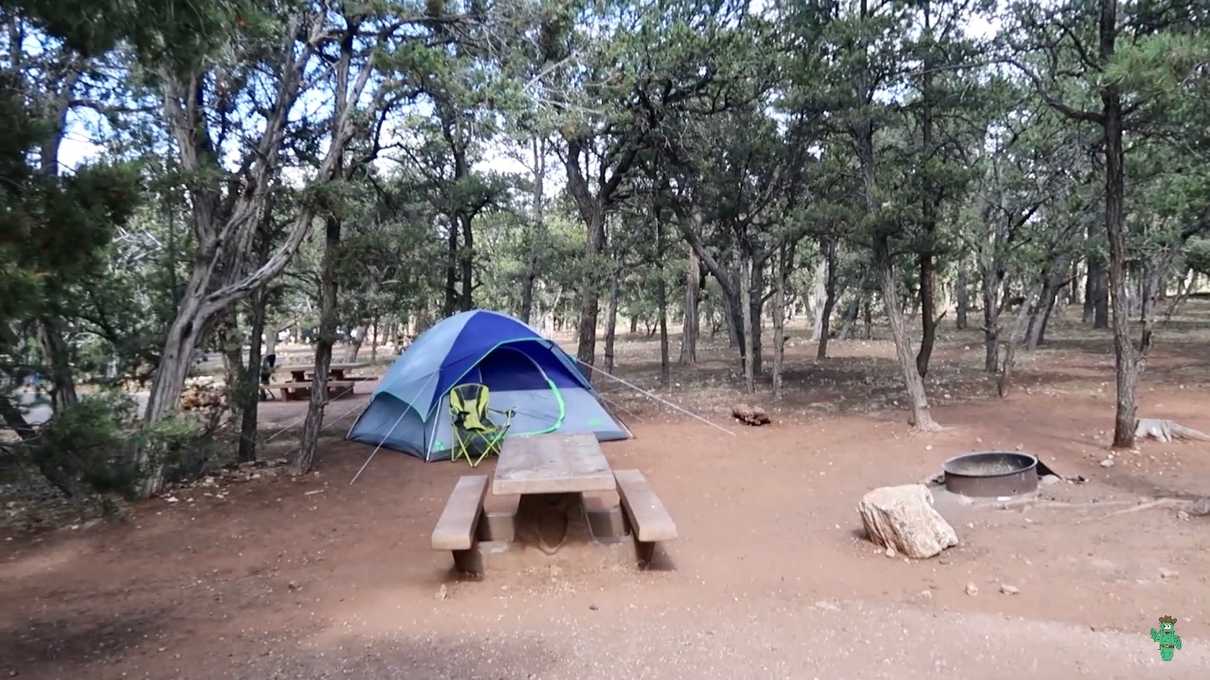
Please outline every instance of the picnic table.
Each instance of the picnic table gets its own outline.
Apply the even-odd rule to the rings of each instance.
[[[289,372],[291,376],[290,381],[271,384],[266,387],[280,390],[285,401],[306,399],[310,398],[311,379],[314,374],[313,365],[278,366],[278,371]],[[329,379],[327,385],[328,397],[335,398],[353,393],[356,382],[366,380],[372,380],[373,378],[361,376],[347,376],[345,372],[369,366],[367,362],[336,362],[329,365]]]
[[[579,493],[591,491],[612,491],[617,488],[614,476],[595,436],[591,434],[551,434],[538,436],[506,438],[500,452],[491,488],[492,495],[514,495],[564,493]]]
[[[581,503],[594,541],[611,542],[624,539],[628,532],[633,533],[642,563],[649,561],[656,542],[676,538],[675,524],[638,470],[612,470],[594,434],[545,434],[505,439],[490,484],[486,476],[464,476],[459,480],[433,532],[432,541],[434,550],[452,550],[456,567],[464,571],[483,573],[482,556],[476,549],[478,539],[507,544],[515,539],[515,524],[522,496],[573,496]]]
[[[345,374],[346,372],[360,368],[368,367],[370,363],[364,362],[357,362],[335,363],[329,364],[329,376],[331,380],[343,381],[348,379]],[[282,367],[283,370],[288,370],[291,374],[292,380],[296,382],[305,382],[308,375],[313,375],[313,365],[301,365],[297,366]]]

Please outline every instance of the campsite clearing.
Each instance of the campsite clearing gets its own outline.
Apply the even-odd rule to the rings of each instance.
[[[1019,369],[1020,392],[1006,400],[990,399],[975,333],[948,335],[930,379],[944,433],[911,434],[891,402],[897,394],[890,342],[834,341],[835,359],[813,363],[808,343],[789,343],[794,390],[769,410],[774,423],[729,437],[618,390],[602,394],[629,411],[635,439],[602,445],[612,469],[640,468],[676,520],[679,536],[657,569],[593,565],[575,545],[474,582],[451,578],[448,555],[431,550],[429,534],[458,476],[493,473],[493,458],[476,469],[383,452],[354,487],[347,484],[371,447],[326,439],[315,474],[293,480],[265,477],[215,490],[198,486],[135,507],[129,521],[0,541],[0,674],[19,669],[21,678],[99,677],[200,678],[339,677],[388,678],[934,678],[940,675],[989,678],[1204,678],[1210,669],[1210,517],[1180,518],[1168,507],[1110,515],[1143,499],[1204,494],[1210,459],[1206,443],[1144,444],[1103,469],[1111,388],[1107,337],[1066,330]],[[930,560],[888,559],[861,535],[856,501],[872,487],[917,481],[937,472],[943,459],[978,448],[1015,450],[1037,453],[1060,474],[1088,482],[1045,485],[1038,500],[1021,503],[938,501],[938,508],[958,531],[961,544]],[[1204,331],[1187,330],[1157,345],[1142,382],[1148,410],[1206,431],[1210,363]],[[724,422],[737,393],[722,380],[734,368],[718,345],[698,369],[674,373],[677,402]],[[619,345],[623,375],[650,387],[657,370],[650,342],[634,339]],[[1163,667],[1146,632],[1163,613],[1177,617],[1185,649]],[[269,432],[297,417],[304,404],[263,403]],[[333,436],[343,435],[347,420],[330,425]]]

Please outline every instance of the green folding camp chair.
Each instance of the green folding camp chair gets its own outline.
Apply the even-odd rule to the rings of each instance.
[[[497,410],[489,408],[489,390],[486,385],[475,383],[468,383],[456,386],[449,393],[454,439],[454,450],[450,460],[455,461],[464,457],[471,467],[475,467],[490,454],[499,454],[501,444],[509,429],[514,412]],[[501,426],[494,424],[488,416],[488,411],[505,415],[505,423]]]

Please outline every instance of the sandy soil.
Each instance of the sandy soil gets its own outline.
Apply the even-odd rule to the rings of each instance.
[[[670,396],[736,431],[734,439],[613,388],[606,391],[638,438],[604,446],[613,466],[641,468],[675,517],[681,534],[655,570],[590,565],[583,545],[549,558],[528,551],[522,564],[473,583],[451,577],[449,555],[429,549],[429,532],[462,466],[381,454],[355,487],[347,484],[369,450],[334,438],[324,448],[317,473],[300,479],[264,477],[227,487],[224,499],[200,487],[141,504],[126,523],[0,539],[0,675],[32,678],[597,678],[1207,678],[1210,672],[1210,517],[1182,518],[1166,507],[1112,515],[1150,498],[1210,495],[1210,444],[1144,444],[1102,468],[1112,421],[1112,359],[1108,335],[1072,327],[1022,362],[1016,391],[1006,400],[989,398],[995,389],[982,373],[977,332],[947,334],[929,380],[945,432],[920,436],[906,428],[888,342],[835,342],[833,359],[817,363],[800,330],[791,340],[788,400],[771,408],[774,425],[756,429],[728,423],[724,414],[737,396],[728,381],[735,368],[725,347],[711,347],[701,368],[676,371]],[[938,558],[918,562],[887,558],[862,537],[855,503],[871,487],[922,480],[958,452],[1019,448],[1037,454],[1057,472],[1089,482],[1046,486],[1035,503],[965,502],[939,493],[938,505],[963,542]],[[1210,306],[1162,334],[1142,383],[1143,413],[1210,431]],[[656,344],[637,338],[620,346],[622,374],[649,387],[656,381]],[[1163,664],[1147,632],[1164,614],[1174,615],[1185,646]],[[267,433],[290,423],[303,405],[266,404]],[[342,399],[331,412],[339,415],[358,402]],[[1001,583],[1018,587],[1019,595],[1001,594]]]

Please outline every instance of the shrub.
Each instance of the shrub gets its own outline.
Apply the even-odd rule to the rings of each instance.
[[[77,496],[88,490],[131,494],[140,476],[130,435],[135,406],[132,400],[114,392],[103,392],[82,398],[76,405],[66,409],[43,428],[38,438],[30,443],[30,454],[35,464],[49,481],[69,496]]]

